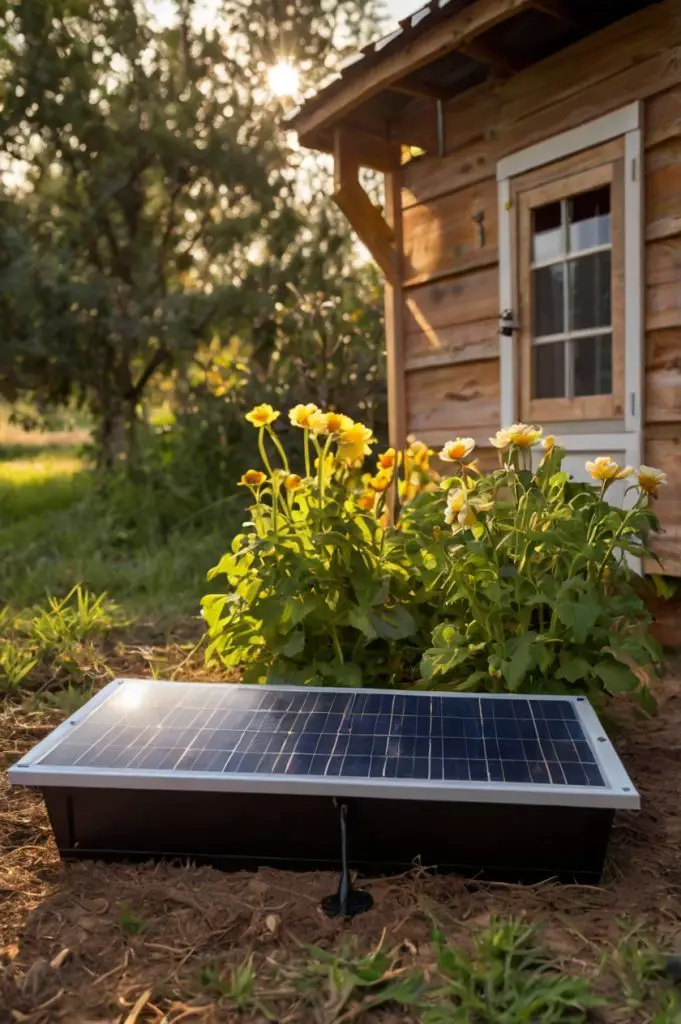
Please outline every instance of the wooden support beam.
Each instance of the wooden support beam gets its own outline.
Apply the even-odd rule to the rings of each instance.
[[[410,75],[391,84],[387,89],[391,92],[396,92],[415,97],[426,98],[437,100],[446,100],[448,95],[444,89],[434,86],[429,83],[419,81],[417,75]]]
[[[372,203],[359,180],[359,164],[357,154],[352,143],[352,136],[348,129],[337,128],[335,132],[334,163],[334,175],[335,185],[333,199],[346,216],[360,239],[367,248],[381,269],[390,285],[398,282],[397,257],[394,232],[377,206]]]
[[[570,10],[565,0],[531,0],[531,7],[548,15],[565,22],[570,25],[575,25],[577,21],[574,11]]]
[[[383,60],[372,64],[362,72],[360,65],[355,76],[342,88],[334,88],[326,100],[323,92],[291,120],[291,125],[297,130],[304,145],[308,135],[341,119],[360,104],[404,78],[412,72],[456,50],[501,23],[530,8],[534,0],[477,0],[477,2],[457,12]]]
[[[479,62],[490,66],[499,75],[510,75],[522,70],[527,66],[526,62],[512,59],[493,48],[477,40],[464,43],[457,48],[459,52]]]

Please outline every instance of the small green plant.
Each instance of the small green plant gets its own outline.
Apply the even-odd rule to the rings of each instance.
[[[228,1000],[240,1013],[249,1009],[256,1010],[264,1019],[273,1021],[277,1018],[256,991],[257,977],[252,953],[240,964],[231,967],[227,976],[223,977],[217,969],[211,966],[205,966],[200,973],[199,982],[201,988],[214,998]]]
[[[96,596],[78,584],[63,598],[47,596],[47,606],[37,606],[19,614],[13,614],[9,608],[5,608],[0,619],[0,632],[4,635],[0,653],[0,691],[13,692],[29,689],[29,680],[34,669],[43,670],[36,674],[43,685],[61,681],[65,675],[81,677],[86,672],[106,672],[106,666],[95,641],[127,623],[120,608],[104,594]],[[86,691],[81,687],[72,687],[69,680],[69,692],[65,700],[67,704]]]
[[[122,930],[126,935],[133,936],[141,934],[149,929],[149,923],[131,909],[127,902],[123,902],[119,917],[119,924]]]
[[[537,1024],[576,1024],[587,1021],[589,1009],[606,1004],[604,1000],[593,994],[586,980],[561,974],[537,943],[536,929],[517,921],[495,922],[476,939],[471,954],[449,947],[440,933],[435,933],[433,942],[438,974],[428,994],[428,1006],[420,1016],[420,1024],[469,1024],[474,1020],[488,1024]]]
[[[64,688],[53,691],[49,691],[39,694],[33,695],[29,702],[29,707],[59,711],[65,717],[69,717],[81,708],[93,696],[95,691],[93,686],[75,684],[70,680]]]
[[[34,608],[33,615],[18,627],[29,639],[34,641],[41,653],[63,653],[84,642],[95,634],[104,635],[112,629],[127,624],[120,608],[104,593],[96,596],[78,584],[62,599],[47,595],[47,607]]]
[[[37,664],[38,660],[31,651],[27,649],[18,642],[5,639],[0,650],[0,691],[15,691],[19,689]]]
[[[473,447],[472,439],[458,439],[440,453],[446,459],[455,448],[456,474],[444,481],[440,493],[419,496],[402,520],[405,533],[421,538],[413,553],[421,574],[441,597],[441,619],[420,667],[427,685],[459,689],[521,692],[586,693],[597,706],[609,696],[625,692],[635,697],[647,712],[655,709],[648,682],[659,670],[662,650],[649,634],[651,619],[627,559],[651,555],[644,538],[657,526],[650,502],[665,479],[661,472],[642,466],[637,474],[603,456],[586,465],[596,485],[573,483],[562,467],[565,451],[547,437],[541,457],[532,461],[532,448],[540,443],[541,430],[518,423],[491,440],[501,451],[501,468],[485,476],[464,461]],[[632,479],[625,509],[608,504],[608,492],[615,480]]]

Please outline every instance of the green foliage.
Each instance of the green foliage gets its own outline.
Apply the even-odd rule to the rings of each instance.
[[[416,567],[442,593],[441,618],[421,665],[427,685],[460,689],[520,692],[585,693],[598,707],[608,696],[629,693],[648,711],[655,708],[647,683],[660,667],[661,649],[648,633],[651,618],[626,558],[650,555],[644,539],[657,526],[646,492],[634,484],[628,509],[611,506],[605,498],[614,477],[602,480],[600,487],[572,483],[561,467],[564,453],[559,447],[547,450],[532,471],[529,448],[509,445],[502,469],[481,476],[466,468],[443,484],[443,492],[420,496],[405,515],[403,529],[422,538],[416,551]],[[439,528],[445,515],[452,525],[452,533]]]
[[[104,594],[95,597],[78,583],[64,598],[47,595],[46,606],[35,607],[19,615],[13,615],[8,607],[4,610],[0,619],[0,632],[4,634],[0,662],[0,691],[14,691],[29,687],[32,672],[39,667],[47,672],[48,678],[81,673],[103,668],[101,654],[91,641],[104,637],[110,632],[127,624],[120,608]]]
[[[204,597],[203,609],[211,640],[207,657],[218,656],[226,666],[241,668],[246,681],[355,686],[408,684],[418,679],[420,658],[434,623],[434,602],[417,576],[410,572],[409,540],[400,530],[389,527],[386,487],[393,484],[379,475],[372,481],[376,490],[363,491],[356,464],[362,462],[372,431],[338,414],[330,414],[335,425],[317,410],[318,430],[302,426],[304,477],[292,474],[283,447],[269,422],[258,430],[264,471],[251,471],[241,479],[255,497],[246,531],[237,536],[210,576],[226,575],[231,591]],[[249,416],[271,407],[259,405]]]
[[[320,307],[319,291],[339,281],[339,319],[347,326],[355,314],[373,327],[377,320],[349,279],[357,262],[347,224],[324,196],[324,169],[306,166],[304,154],[288,147],[286,134],[280,131],[281,105],[266,90],[267,69],[285,45],[295,58],[307,88],[326,75],[376,27],[376,0],[300,0],[295,6],[263,0],[245,5],[224,0],[210,24],[203,22],[190,1],[178,0],[164,5],[164,25],[155,20],[154,5],[64,0],[57,13],[51,0],[8,0],[0,11],[0,149],[9,171],[0,190],[0,305],[4,334],[0,357],[0,390],[8,399],[31,398],[41,410],[75,400],[95,416],[97,461],[107,466],[136,457],[139,409],[152,388],[172,387],[180,413],[187,411],[185,382],[207,346],[237,338],[257,378],[293,379],[294,367],[305,366],[299,385],[311,377],[327,388],[329,374],[347,375],[361,391],[380,371],[378,332],[367,347],[348,345],[349,330],[328,331],[320,345],[313,324],[294,336],[304,314],[288,282],[299,281],[308,308]]]
[[[420,1017],[421,1024],[465,1024],[476,1019],[491,1024],[538,1022],[545,1024],[576,1024],[588,1020],[588,1010],[605,1004],[604,1000],[594,995],[585,979],[563,975],[557,970],[536,940],[536,929],[520,922],[494,922],[478,936],[471,954],[447,946],[442,935],[438,933],[433,937],[440,983],[429,995],[430,1006]]]

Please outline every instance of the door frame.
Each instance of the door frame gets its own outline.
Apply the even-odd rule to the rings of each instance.
[[[499,276],[501,311],[517,309],[516,268],[516,243],[513,223],[516,213],[511,197],[512,178],[620,137],[624,138],[624,274],[625,289],[624,310],[624,430],[619,432],[579,432],[578,425],[566,423],[565,433],[556,425],[561,445],[569,451],[601,451],[609,447],[626,451],[628,462],[639,465],[643,458],[644,296],[643,162],[642,105],[637,101],[578,127],[513,153],[497,162],[497,181],[499,230]],[[519,347],[515,335],[500,334],[500,407],[502,428],[518,419],[518,365]]]

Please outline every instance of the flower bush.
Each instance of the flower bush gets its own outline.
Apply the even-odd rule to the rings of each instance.
[[[245,471],[239,483],[253,495],[249,521],[209,577],[227,576],[230,592],[205,597],[203,605],[211,640],[208,656],[218,656],[225,665],[242,668],[244,680],[347,685],[409,685],[420,678],[420,659],[439,617],[435,601],[413,568],[408,539],[394,522],[394,510],[437,482],[429,467],[430,450],[417,442],[403,454],[390,449],[378,456],[373,473],[361,471],[376,442],[369,428],[338,412],[325,412],[309,404],[296,406],[289,413],[290,423],[303,431],[303,466],[292,468],[274,426],[280,414],[268,405],[257,406],[246,417],[258,431],[258,442],[263,468]]]
[[[660,650],[647,631],[650,619],[628,560],[649,555],[646,538],[657,525],[651,505],[665,478],[662,472],[643,466],[636,472],[604,456],[586,464],[594,484],[575,484],[561,467],[565,452],[538,427],[515,423],[489,440],[499,451],[499,469],[482,474],[473,458],[475,441],[467,436],[447,442],[438,456],[451,475],[441,479],[431,466],[433,451],[414,440],[403,453],[390,448],[377,456],[372,472],[363,469],[377,442],[368,428],[344,415],[308,404],[291,409],[289,422],[303,432],[303,466],[291,467],[274,425],[281,414],[268,405],[257,406],[246,417],[257,430],[262,468],[245,471],[240,482],[253,496],[249,521],[209,577],[226,576],[230,590],[204,598],[204,614],[210,634],[209,655],[243,671],[244,680],[338,685],[419,686],[472,690],[587,693],[597,706],[610,694],[632,693],[648,711],[654,706],[647,683],[659,664]],[[626,509],[608,504],[608,490],[618,480],[627,481]]]
[[[442,621],[435,629],[421,666],[426,685],[472,690],[586,693],[598,707],[610,694],[631,693],[647,711],[655,707],[648,683],[660,663],[661,651],[647,631],[651,620],[628,561],[650,555],[645,538],[658,526],[650,504],[666,480],[664,473],[649,467],[622,467],[605,455],[585,464],[594,485],[573,483],[562,467],[565,451],[538,428],[517,423],[489,440],[500,452],[500,469],[482,476],[474,465],[464,462],[473,449],[459,439],[443,448],[441,459],[461,451],[455,475],[444,481],[442,494],[421,496],[407,513],[403,529],[420,534],[419,573],[442,598]],[[628,480],[625,509],[607,503],[608,489],[618,480]],[[451,531],[442,533],[442,520]]]

